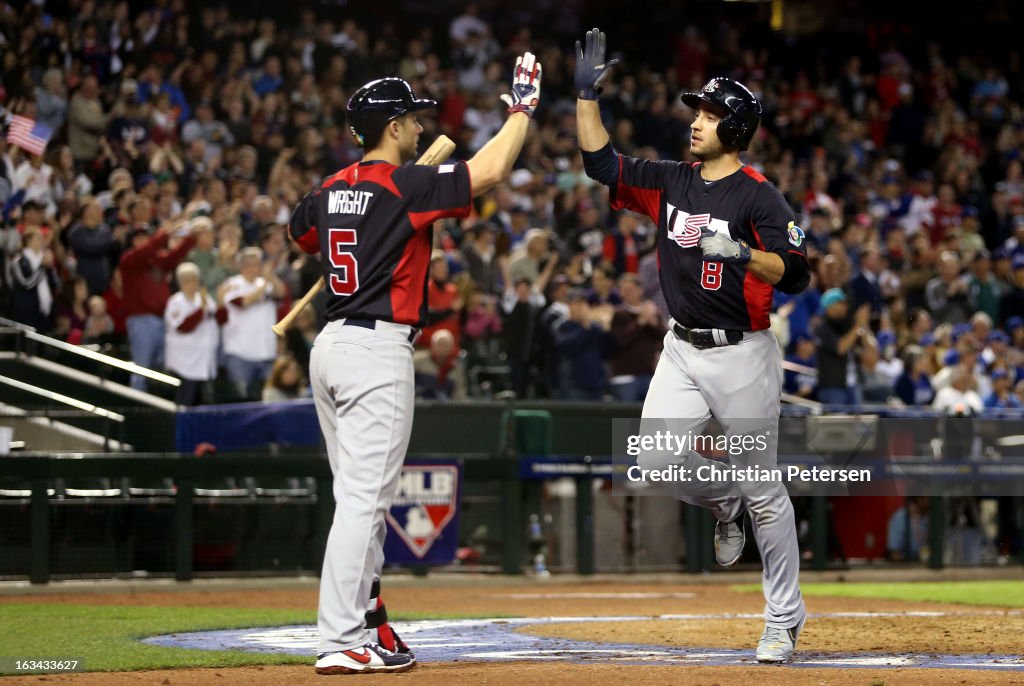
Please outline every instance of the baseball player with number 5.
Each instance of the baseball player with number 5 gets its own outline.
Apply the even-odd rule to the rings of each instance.
[[[440,218],[468,216],[472,200],[506,178],[522,147],[540,95],[541,66],[529,52],[517,59],[511,93],[503,96],[510,115],[501,130],[466,163],[413,166],[421,131],[416,112],[436,106],[436,101],[416,98],[408,83],[396,77],[369,82],[353,94],[346,108],[354,139],[365,151],[362,160],[327,178],[295,207],[289,226],[290,237],[307,253],[321,252],[329,299],[326,309],[328,323],[315,341],[311,356],[311,379],[316,408],[334,478],[335,513],[327,544],[321,580],[318,625],[320,639],[316,673],[325,674],[407,671],[416,659],[389,626],[379,590],[386,530],[385,515],[393,500],[411,434],[414,402],[413,342],[424,320],[433,223]]]
[[[782,194],[758,172],[740,161],[739,152],[748,148],[760,120],[761,104],[747,88],[730,78],[714,78],[698,93],[683,93],[682,101],[697,112],[691,127],[691,152],[700,162],[647,161],[616,154],[601,121],[598,103],[601,80],[617,61],[605,62],[605,35],[594,28],[577,47],[575,79],[579,141],[587,175],[609,187],[612,209],[628,209],[646,214],[659,225],[657,243],[661,286],[671,314],[670,329],[643,408],[642,419],[684,419],[697,431],[714,415],[728,431],[742,419],[769,425],[779,419],[782,375],[780,351],[768,323],[774,288],[796,294],[808,286],[810,276],[803,234]],[[793,508],[783,484],[748,483],[707,489],[696,486],[675,491],[680,500],[710,509],[718,520],[715,535],[716,560],[725,567],[736,563],[744,548],[747,513],[763,561],[766,626],[755,653],[759,662],[783,662],[791,657],[806,614],[798,583],[799,557]],[[695,452],[683,456],[686,462],[710,464]]]

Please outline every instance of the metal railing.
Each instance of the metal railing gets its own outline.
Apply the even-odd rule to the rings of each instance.
[[[78,399],[0,375],[0,384],[44,399],[52,403],[73,408],[104,421],[102,435],[94,434],[69,425],[60,425],[59,429],[66,433],[75,434],[96,440],[102,439],[102,449],[106,452],[126,449],[123,431],[126,417],[121,414]],[[26,417],[39,414],[26,412],[17,408],[11,408],[18,414]],[[118,440],[112,436],[115,426]]]
[[[181,379],[143,367],[133,362],[123,360],[79,346],[74,345],[34,332],[24,332],[26,338],[63,351],[72,353],[99,363],[106,365],[162,383],[175,387],[181,386]]]
[[[123,415],[71,397],[6,377],[0,376],[0,383],[19,390],[65,405],[87,412],[96,416],[116,422],[122,423],[126,420]]]
[[[32,327],[0,317],[0,333],[18,337],[12,351],[0,353],[0,357],[16,360],[46,373],[64,377],[85,385],[106,391],[161,410],[172,412],[177,409],[175,403],[162,397],[114,381],[110,379],[112,372],[123,372],[141,377],[173,389],[181,386],[181,380],[173,376],[144,367],[133,362],[120,359],[93,349],[89,346],[75,345],[39,333]],[[85,371],[77,365],[54,361],[55,355],[42,355],[36,346],[43,346],[52,351],[70,355],[94,364],[96,368]],[[65,357],[68,363],[73,361]]]
[[[816,368],[811,367],[792,362],[787,360],[783,360],[782,367],[785,371],[792,371],[797,373],[815,377],[819,376]]]
[[[782,402],[802,407],[808,408],[812,414],[821,414],[825,405],[817,401],[807,399],[796,395],[783,392],[781,395]],[[810,376],[817,378],[818,373],[817,369],[785,360],[783,360],[782,367],[784,371],[789,371]]]
[[[11,424],[18,439],[11,442],[11,451],[43,451],[57,453],[72,451],[130,452],[135,450],[134,446],[123,441],[123,428],[131,423],[132,417],[128,415],[123,423],[101,417],[91,412],[74,409],[57,409],[50,407],[27,409],[0,402],[0,425]],[[87,425],[90,420],[102,421],[102,429]],[[112,438],[115,428],[118,439]],[[44,449],[41,445],[50,446]]]

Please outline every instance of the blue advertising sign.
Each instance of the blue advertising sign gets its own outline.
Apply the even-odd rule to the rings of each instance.
[[[386,515],[388,533],[384,547],[386,565],[450,564],[455,558],[458,544],[458,518],[461,490],[461,467],[456,461],[408,461],[403,467],[398,490],[390,510]]]

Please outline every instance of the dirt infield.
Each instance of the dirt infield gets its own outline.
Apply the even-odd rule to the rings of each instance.
[[[385,596],[393,613],[412,612],[433,615],[548,617],[595,617],[710,614],[717,618],[684,621],[656,620],[545,624],[519,629],[530,634],[566,639],[662,646],[693,646],[750,649],[751,656],[762,627],[759,619],[721,617],[727,614],[760,614],[764,601],[758,593],[738,593],[721,584],[668,582],[636,583],[623,576],[624,582],[494,581],[484,584],[465,584],[456,579],[419,584],[415,580],[385,586]],[[379,680],[445,686],[460,683],[570,684],[611,682],[708,684],[847,684],[1024,684],[1024,664],[1010,665],[1007,670],[878,668],[816,668],[777,666],[663,666],[581,663],[568,659],[542,662],[459,662],[422,664],[409,674],[375,677]],[[1024,615],[996,613],[996,609],[898,601],[810,597],[806,602],[810,613],[938,612],[942,616],[825,616],[809,620],[798,648],[821,653],[964,654],[1020,655]],[[316,588],[232,590],[223,586],[215,589],[16,595],[0,595],[0,602],[315,609],[317,596]],[[170,670],[112,674],[49,675],[0,678],[0,684],[157,684],[164,686],[217,683],[260,684],[322,683],[309,665],[223,669]]]
[[[809,621],[799,640],[800,650],[836,652],[912,653],[953,655],[966,653],[1000,655],[1021,654],[1024,631],[1024,616],[954,615],[937,617],[816,617]],[[597,624],[558,623],[528,628],[530,634],[566,639],[664,646],[694,645],[741,649],[749,647],[760,635],[764,623],[754,619],[711,619],[694,622],[659,620]]]
[[[759,686],[801,684],[820,686],[881,686],[910,685],[961,686],[965,684],[1024,684],[1024,678],[1018,675],[960,670],[878,670],[792,669],[777,666],[692,668],[632,666],[543,664],[529,663],[489,664],[422,664],[406,674],[347,677],[354,679],[371,679],[372,684],[390,683],[420,686],[452,686],[456,684],[514,684],[518,686],[550,686],[554,684],[584,684],[588,686],[617,683],[662,686],[677,684],[712,686],[750,686],[755,681]],[[0,678],[0,683],[15,685],[65,684],[107,686],[204,686],[208,684],[251,684],[255,686],[283,686],[330,683],[332,678],[315,676],[311,667],[281,666],[226,669],[205,669],[122,673]]]

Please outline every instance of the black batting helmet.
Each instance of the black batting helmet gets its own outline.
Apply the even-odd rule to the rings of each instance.
[[[409,83],[399,77],[389,77],[371,81],[360,88],[352,95],[347,104],[346,109],[350,129],[360,146],[364,147],[376,145],[382,132],[389,121],[407,113],[437,107],[437,101],[430,99],[417,99]]]
[[[725,146],[743,151],[748,148],[759,123],[762,112],[761,104],[749,89],[738,81],[725,77],[718,77],[709,81],[699,93],[688,92],[681,95],[681,102],[694,109],[704,106],[722,117],[717,128],[718,137]]]

